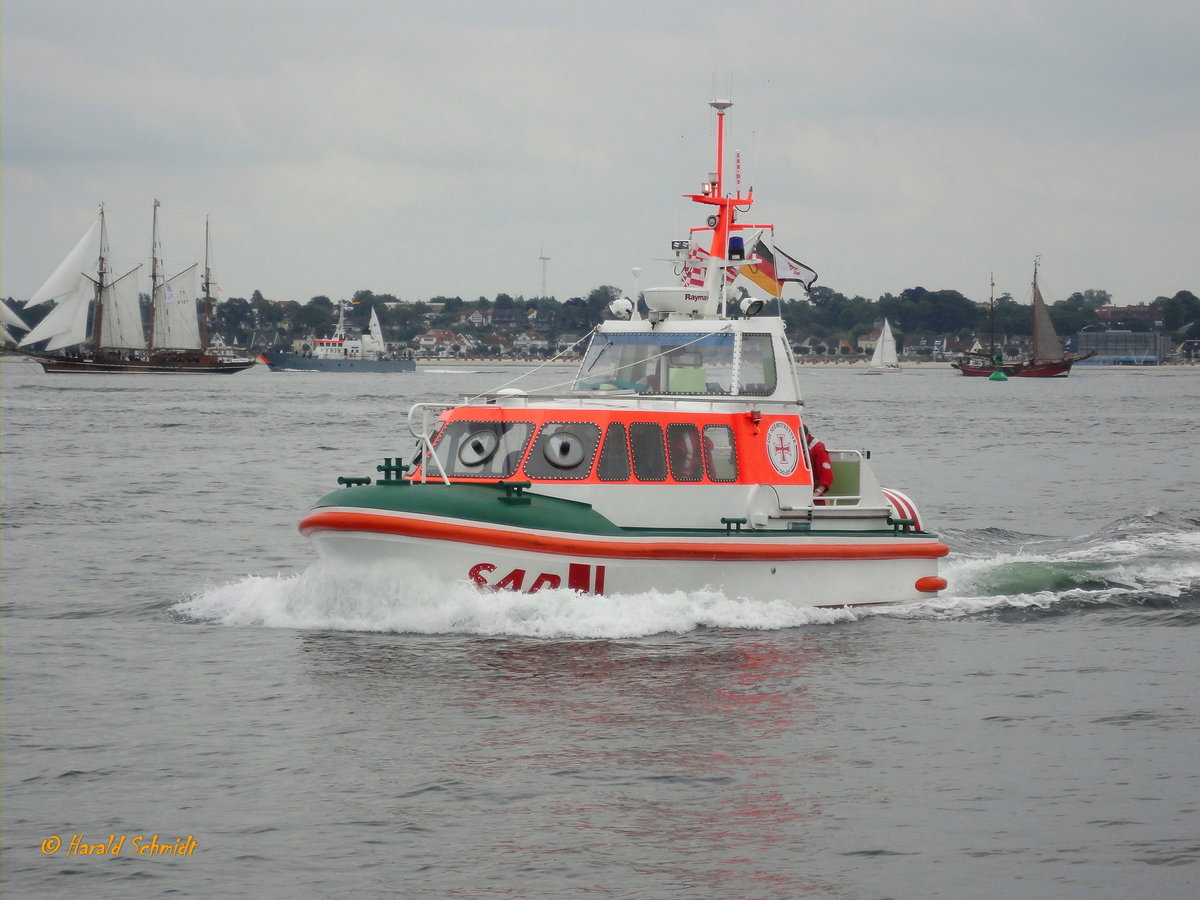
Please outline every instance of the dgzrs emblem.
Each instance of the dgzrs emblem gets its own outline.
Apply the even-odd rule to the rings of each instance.
[[[785,422],[777,421],[770,426],[766,433],[766,448],[768,457],[775,470],[782,476],[787,477],[793,474],[797,467],[800,455],[799,443],[795,433]]]

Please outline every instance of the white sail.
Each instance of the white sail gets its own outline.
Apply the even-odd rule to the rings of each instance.
[[[21,317],[4,302],[0,300],[0,339],[5,342],[16,343],[16,338],[9,329],[13,328],[28,331],[30,327],[20,318]]]
[[[888,321],[885,317],[881,335],[876,345],[869,365],[871,369],[899,369],[896,344]]]
[[[375,308],[372,306],[368,332],[362,335],[360,352],[363,359],[376,359],[384,357],[387,352],[387,346]]]
[[[102,345],[107,348],[130,349],[145,349],[145,332],[139,299],[138,283],[135,273],[140,269],[140,265],[105,287],[103,302],[103,320],[101,332]]]
[[[81,274],[87,272],[95,272],[95,261],[98,255],[96,243],[101,224],[99,215],[73,249],[32,297],[25,303],[27,307],[58,299],[66,295],[72,294],[78,290]]]
[[[21,347],[49,340],[46,349],[51,350],[82,343],[87,337],[88,309],[95,293],[94,274],[102,231],[102,216],[98,216],[73,248],[44,283],[26,303],[27,307],[54,301],[56,305],[20,342]]]
[[[154,332],[151,343],[154,348],[171,349],[199,349],[201,345],[196,300],[196,275],[199,264],[194,264],[157,287],[154,298]]]
[[[20,342],[20,346],[27,346],[50,339],[46,349],[51,350],[82,343],[87,335],[89,305],[94,293],[94,282],[86,274],[76,273],[76,288],[66,296],[61,296],[55,306]]]
[[[28,331],[29,327],[13,309],[6,303],[0,301],[0,325],[15,327]]]
[[[87,337],[90,304],[95,292],[95,283],[88,275],[80,275],[76,289],[70,296],[61,298],[55,308],[20,342],[22,347],[50,339],[43,350],[52,351],[84,343]],[[101,340],[104,347],[127,349],[143,349],[145,344],[136,277],[132,277],[140,266],[105,287],[103,294],[103,315]]]

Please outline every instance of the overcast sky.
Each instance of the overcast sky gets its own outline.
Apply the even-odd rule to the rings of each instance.
[[[920,285],[986,300],[992,271],[1000,292],[1026,302],[1033,257],[1042,254],[1042,288],[1050,302],[1085,289],[1108,290],[1121,305],[1200,288],[1200,4],[1177,0],[875,0],[730,2],[506,0],[4,0],[2,9],[1,295],[25,299],[46,279],[105,203],[114,258],[131,266],[149,258],[151,201],[162,201],[162,250],[170,270],[202,259],[204,218],[211,217],[214,272],[226,297],[343,298],[362,288],[410,299],[542,294],[567,299],[606,283],[633,291],[632,266],[643,266],[640,288],[669,281],[668,244],[700,220],[680,194],[696,190],[713,162],[711,98],[731,95],[729,152],[740,151],[744,187],[755,187],[755,220],[774,222],[778,246],[820,272],[818,284],[870,298]]]

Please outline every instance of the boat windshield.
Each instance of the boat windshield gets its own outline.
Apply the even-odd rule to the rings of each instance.
[[[456,420],[447,424],[435,440],[434,449],[441,463],[441,469],[453,477],[482,477],[494,479],[509,477],[515,473],[532,430],[532,422],[520,422]]]
[[[663,333],[601,333],[592,341],[575,384],[576,390],[631,390],[660,394],[731,394],[735,339],[733,334]]]
[[[763,396],[774,395],[777,383],[777,372],[770,334],[746,334],[742,335],[741,358],[738,393]]]

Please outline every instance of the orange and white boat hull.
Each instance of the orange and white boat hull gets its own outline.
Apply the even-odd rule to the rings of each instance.
[[[500,527],[459,520],[357,508],[320,507],[302,521],[300,527],[321,556],[359,564],[402,563],[441,580],[471,582],[484,589],[526,592],[563,588],[594,594],[625,594],[664,591],[720,590],[728,596],[785,601],[820,607],[902,602],[927,597],[946,586],[937,572],[937,562],[949,549],[935,537],[871,535],[827,537],[787,532],[764,534],[742,532],[731,535],[620,537]]]

